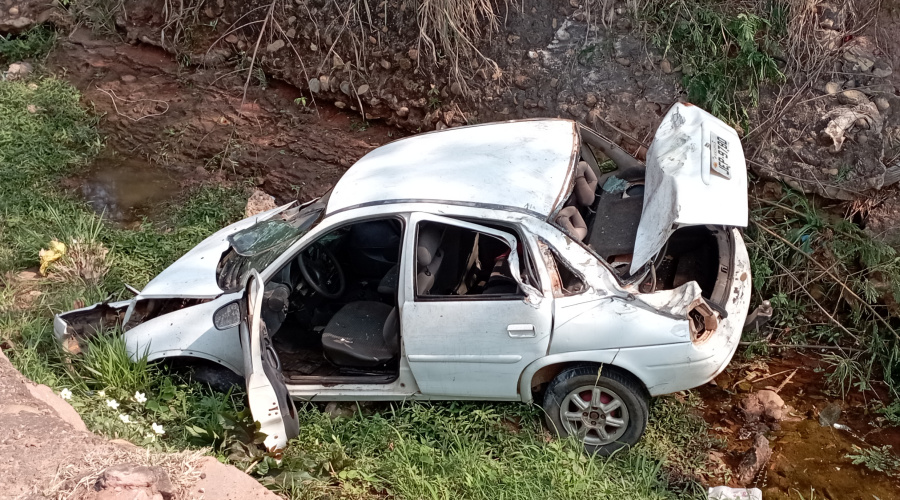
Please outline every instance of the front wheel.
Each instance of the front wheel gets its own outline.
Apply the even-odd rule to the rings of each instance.
[[[613,367],[596,365],[583,365],[565,369],[553,379],[545,393],[543,405],[547,425],[562,437],[573,436],[582,442],[587,452],[606,456],[622,448],[637,443],[646,428],[649,413],[648,396],[641,384],[628,374]]]

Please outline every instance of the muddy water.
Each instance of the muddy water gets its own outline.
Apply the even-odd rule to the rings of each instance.
[[[150,218],[163,215],[168,202],[180,193],[180,182],[164,169],[139,158],[126,158],[116,155],[103,155],[95,161],[91,167],[79,181],[81,194],[89,203],[95,211],[106,219],[127,226],[135,225],[146,217]]]

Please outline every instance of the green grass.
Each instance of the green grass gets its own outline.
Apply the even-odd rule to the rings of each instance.
[[[758,105],[760,88],[765,84],[784,82],[784,76],[779,68],[777,57],[781,52],[779,44],[786,32],[788,15],[786,3],[778,0],[758,3],[756,8],[749,8],[744,4],[732,4],[707,0],[653,0],[637,15],[645,24],[652,42],[681,67],[684,75],[682,82],[691,101],[732,124],[746,127],[750,119],[748,110]]]
[[[23,60],[39,60],[44,58],[54,46],[56,42],[57,36],[56,32],[52,29],[45,26],[39,25],[20,35],[0,35],[0,62],[10,63]]]
[[[831,214],[801,194],[786,188],[779,201],[756,199],[757,208],[751,214],[752,224],[747,233],[752,266],[754,291],[757,297],[771,298],[774,311],[772,324],[782,336],[776,340],[804,344],[817,343],[850,347],[860,351],[832,353],[825,360],[831,366],[827,379],[838,394],[846,395],[851,389],[866,390],[878,379],[884,382],[896,398],[900,391],[900,339],[894,306],[900,298],[900,258],[894,249],[873,239],[852,222]]]

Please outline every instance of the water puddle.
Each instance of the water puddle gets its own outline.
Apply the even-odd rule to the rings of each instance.
[[[118,155],[104,155],[96,160],[79,182],[81,194],[98,214],[102,214],[105,219],[127,226],[135,225],[145,217],[150,218],[163,215],[169,201],[180,192],[180,183],[167,171],[142,159],[124,158]]]

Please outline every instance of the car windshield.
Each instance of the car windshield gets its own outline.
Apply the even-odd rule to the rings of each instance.
[[[230,292],[240,288],[248,272],[252,269],[262,271],[272,263],[276,258],[320,221],[324,214],[329,192],[325,196],[299,208],[289,209],[279,214],[273,219],[262,221],[250,227],[237,232],[228,237],[230,248],[223,255],[219,263],[217,271],[218,284],[223,291]]]

